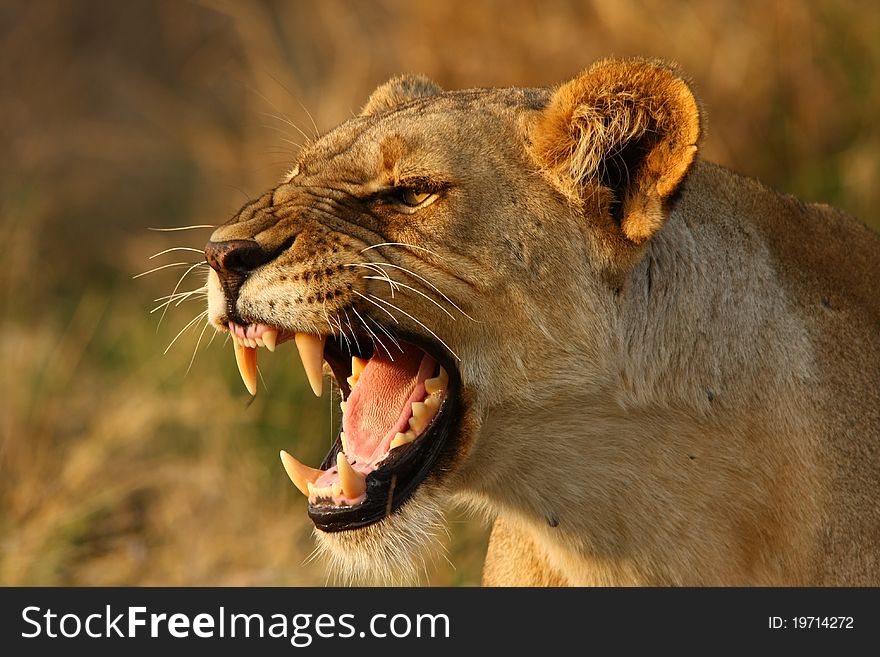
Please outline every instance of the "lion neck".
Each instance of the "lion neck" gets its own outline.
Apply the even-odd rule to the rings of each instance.
[[[462,491],[471,503],[522,524],[555,558],[563,572],[578,572],[572,561],[590,565],[583,571],[595,574],[597,562],[630,572],[634,581],[676,581],[676,547],[687,541],[712,547],[683,510],[710,507],[708,516],[729,517],[765,502],[740,491],[737,510],[724,491],[736,489],[737,468],[762,463],[764,446],[752,439],[776,423],[785,432],[809,411],[795,406],[793,391],[810,379],[811,360],[804,329],[794,318],[775,276],[767,247],[754,227],[722,199],[712,208],[704,198],[690,196],[686,189],[661,232],[657,234],[610,303],[613,316],[586,322],[586,332],[569,325],[566,344],[605,349],[598,362],[557,363],[552,383],[542,379],[539,390],[524,383],[516,400],[485,409],[474,452],[462,474]],[[658,575],[657,556],[669,553],[669,571]],[[588,335],[602,325],[612,327],[608,336]],[[692,175],[708,176],[703,164]],[[713,477],[702,476],[711,467]]]

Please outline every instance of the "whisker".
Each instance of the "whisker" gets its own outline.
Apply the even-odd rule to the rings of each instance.
[[[361,254],[367,251],[384,246],[398,246],[421,250],[426,252],[436,257],[441,260],[448,261],[448,260],[434,251],[425,247],[406,243],[394,242],[386,242],[373,245],[365,248],[360,251]]]
[[[188,266],[194,264],[190,262],[178,262],[174,263],[171,263],[156,267],[147,271],[138,274],[133,276],[132,279],[136,279],[154,272],[167,268],[181,266]]]
[[[153,259],[164,254],[175,251],[186,251],[204,254],[204,250],[190,247],[172,247],[159,252],[149,257],[149,259]]]
[[[399,320],[395,317],[386,309],[381,306],[364,295],[353,289],[352,292],[385,312],[395,323],[399,324]]]
[[[257,370],[257,372],[261,381],[266,392],[267,393],[269,392],[269,388],[264,378],[260,367],[258,365]]]
[[[298,97],[270,72],[268,75],[292,98],[299,104],[310,120],[315,131],[315,137],[320,138],[320,133],[313,117],[305,105],[300,101]]]
[[[363,267],[382,275],[382,277],[377,280],[383,280],[389,283],[392,298],[394,298],[395,288],[396,290],[397,281],[391,279],[387,272],[377,265],[373,263],[348,263],[344,266],[354,266]]]
[[[404,351],[403,348],[393,334],[381,324],[375,320],[368,316],[367,318],[371,321],[384,333],[385,333],[398,349],[401,353]]]
[[[380,263],[370,263],[379,266],[387,266],[404,272],[423,282],[436,292],[446,301],[463,315],[471,321],[478,322],[462,309],[435,285],[426,278],[407,268],[393,263],[384,262]]]
[[[178,290],[183,281],[189,273],[204,263],[199,262],[193,265],[180,277],[171,294],[173,296]],[[157,332],[167,312],[168,306],[166,306],[157,324]]]
[[[320,553],[321,549],[319,545],[316,545],[312,551],[302,562],[301,566],[305,566],[310,564]]]
[[[422,292],[408,285],[395,281],[396,284],[402,287],[418,294],[432,303],[449,316],[454,322],[457,319],[447,310],[437,302]],[[372,279],[385,280],[380,277],[372,276],[363,276],[362,279]]]
[[[208,295],[200,290],[193,290],[189,292],[176,294],[151,310],[150,311],[151,315],[163,307],[167,308],[173,303],[176,307],[193,297],[200,298],[204,298]]]
[[[204,289],[194,290],[180,298],[175,304],[175,308],[176,307],[180,306],[183,302],[191,299],[192,298],[207,298],[208,296],[206,288]]]
[[[261,127],[271,130],[273,130],[285,136],[281,138],[286,141],[292,145],[296,146],[301,149],[303,145],[289,138],[289,132],[281,128],[265,123],[260,123]],[[273,115],[269,114],[270,117],[277,118]]]
[[[163,355],[166,355],[170,349],[180,336],[189,328],[196,322],[202,318],[207,316],[208,312],[207,309],[201,313],[188,322],[174,338],[168,346],[163,353]]]
[[[199,229],[214,228],[214,225],[205,224],[196,225],[176,227],[168,227],[162,228],[152,227],[148,227],[147,230],[159,232],[169,232]]]
[[[357,338],[357,334],[353,327],[351,323],[350,317],[349,317],[347,312],[343,307],[343,313],[345,314],[348,327],[352,334],[353,339],[357,348],[358,352],[361,353],[361,348],[359,342]]]
[[[351,344],[349,340],[342,327],[341,322],[337,312],[336,319],[336,330],[334,330],[334,333],[338,331],[338,332],[343,339],[346,345],[347,349],[350,355],[352,352]]]
[[[391,303],[374,295],[369,295],[374,299],[395,309],[408,317],[431,334],[436,339],[454,356],[456,360],[461,360],[455,352],[433,331],[420,321],[405,311]]]
[[[335,335],[336,331],[331,322],[326,308],[326,300],[322,301],[323,309],[323,313],[327,324],[329,328],[332,335]]]
[[[285,124],[290,126],[306,139],[306,143],[309,144],[313,142],[312,138],[288,118],[277,114],[273,114],[270,112],[261,112],[262,115],[282,121]],[[270,104],[278,112],[280,112],[276,106],[263,95],[264,100]]]
[[[207,291],[207,286],[203,286],[192,290],[184,292],[180,292],[173,295],[164,295],[153,300],[156,302],[168,299],[172,299],[191,294],[197,292]]]
[[[366,322],[363,318],[353,306],[352,309],[356,316],[359,318],[365,329],[372,337],[375,343],[383,347],[392,362],[394,361],[394,359],[387,347],[369,327]]]
[[[186,371],[184,375],[184,379],[188,375],[192,367],[200,345],[206,330],[210,327],[211,323],[207,321],[200,333],[190,361]]]

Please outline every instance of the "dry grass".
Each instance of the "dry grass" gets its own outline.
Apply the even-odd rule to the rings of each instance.
[[[0,144],[0,214],[6,247],[0,252],[3,374],[0,398],[0,584],[321,584],[326,576],[320,564],[302,564],[312,547],[303,503],[277,464],[277,449],[287,447],[316,462],[328,445],[330,409],[310,397],[298,366],[278,355],[263,367],[269,390],[247,409],[228,344],[202,349],[186,376],[199,325],[162,357],[166,343],[202,308],[197,300],[174,309],[157,331],[150,300],[170,292],[181,269],[131,280],[154,263],[174,262],[173,254],[150,261],[148,255],[172,246],[202,246],[206,232],[156,234],[145,227],[223,222],[243,201],[278,180],[305,134],[327,129],[352,114],[377,84],[399,71],[424,72],[446,87],[554,84],[602,56],[637,54],[675,59],[693,76],[711,119],[704,154],[792,193],[842,206],[878,226],[880,139],[876,118],[880,104],[880,10],[872,2],[669,2],[628,0],[500,2],[91,2],[0,2]],[[486,531],[478,522],[457,516],[451,527],[450,560],[431,572],[432,584],[477,584]]]

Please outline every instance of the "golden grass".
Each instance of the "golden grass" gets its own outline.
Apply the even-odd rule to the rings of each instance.
[[[314,400],[290,352],[263,361],[268,390],[249,407],[228,346],[217,339],[185,375],[200,327],[185,333],[165,357],[161,351],[202,306],[197,299],[172,310],[158,331],[150,300],[170,292],[182,270],[167,270],[133,281],[132,276],[155,265],[177,261],[174,253],[149,261],[150,254],[172,246],[202,246],[207,231],[153,234],[146,227],[223,222],[244,200],[279,179],[302,141],[352,115],[378,83],[401,71],[424,72],[446,87],[556,84],[608,54],[658,56],[679,61],[700,88],[710,120],[703,154],[809,200],[832,202],[879,226],[880,131],[877,126],[880,10],[868,1],[666,3],[656,0],[489,2],[160,2],[38,3],[0,2],[0,144],[0,221],[5,240],[0,256],[2,318],[0,412],[0,584],[322,584],[327,577],[321,564],[303,564],[313,545],[303,503],[276,460],[282,446],[317,462],[330,437],[328,400]],[[479,522],[453,514],[449,560],[429,571],[432,584],[477,584],[487,532]]]

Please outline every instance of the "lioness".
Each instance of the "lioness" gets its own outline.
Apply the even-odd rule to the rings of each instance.
[[[441,519],[441,503],[450,496],[495,519],[483,579],[489,585],[879,585],[880,576],[880,237],[834,208],[802,203],[697,157],[702,111],[688,83],[673,66],[646,60],[606,60],[556,89],[482,89],[446,92],[424,77],[396,77],[374,91],[361,113],[304,148],[291,174],[214,232],[207,247],[210,320],[218,330],[231,332],[240,371],[250,394],[256,393],[256,348],[295,341],[312,388],[321,395],[325,362],[342,395],[342,431],[319,469],[281,453],[285,469],[307,499],[317,537],[337,573],[374,580],[411,578]]]

